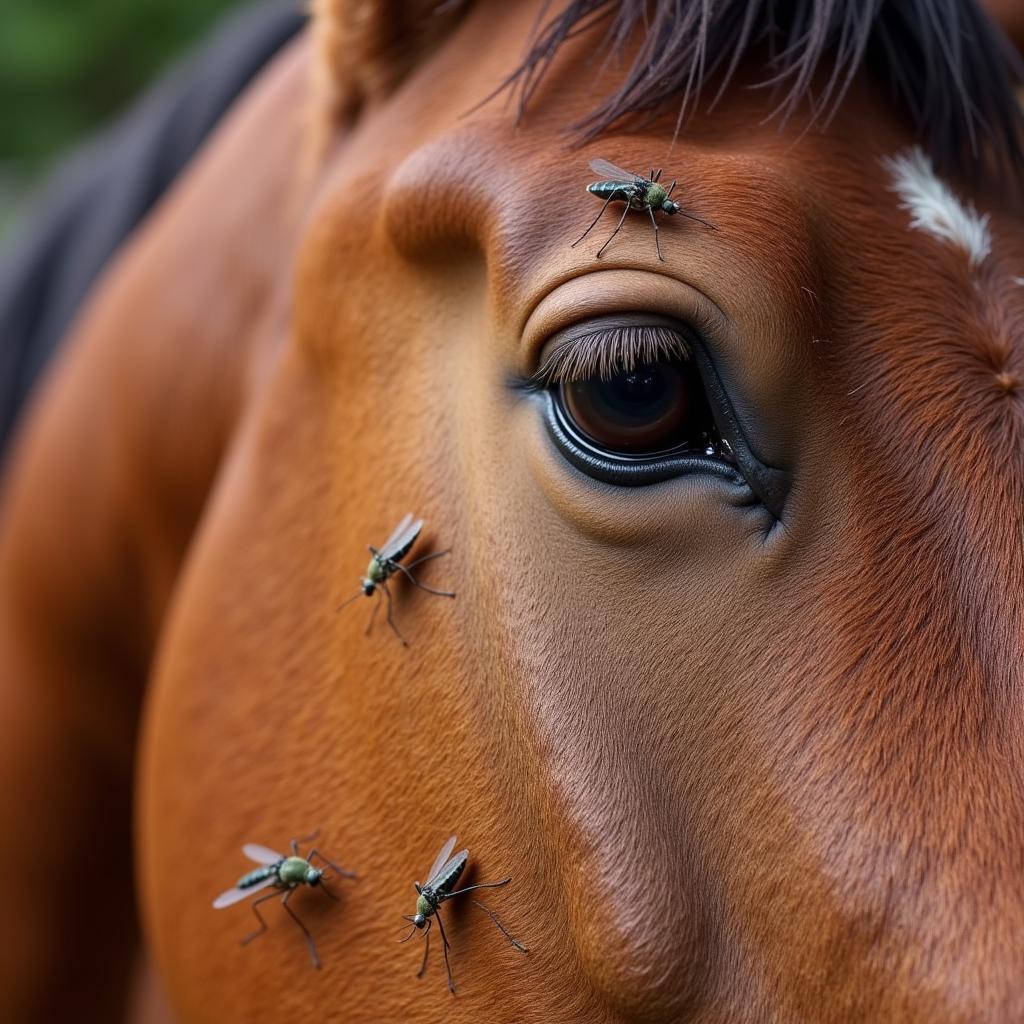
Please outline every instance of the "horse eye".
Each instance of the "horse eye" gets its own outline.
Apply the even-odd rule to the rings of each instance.
[[[575,324],[551,337],[541,354],[540,368],[522,384],[526,392],[536,395],[549,437],[560,454],[576,468],[599,481],[621,486],[645,485],[692,473],[713,474],[734,483],[743,480],[732,445],[734,440],[719,433],[736,421],[700,334],[681,321],[652,313],[608,315]]]
[[[634,461],[645,461],[666,455],[687,454],[725,458],[728,452],[718,433],[699,375],[691,360],[667,359],[648,362],[601,377],[596,376],[557,384],[555,403],[564,427],[580,442],[597,454]]]
[[[615,374],[608,379],[594,378],[560,384],[560,402],[569,422],[587,439],[608,452],[635,455],[651,454],[678,447],[688,441],[691,414],[700,402],[686,367],[681,361],[647,363]]]

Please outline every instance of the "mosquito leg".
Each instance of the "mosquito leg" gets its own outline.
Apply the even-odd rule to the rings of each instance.
[[[468,892],[481,888],[492,888],[501,887],[511,882],[513,878],[509,877],[499,881],[488,883],[478,883],[471,886],[467,886],[452,893],[447,897],[450,899]]]
[[[369,636],[372,630],[376,615],[380,606],[380,600],[379,597],[375,603],[367,626],[364,635]]]
[[[448,952],[449,945],[439,911],[436,915],[443,941],[443,950],[448,980],[448,986],[451,993],[455,994],[455,988],[451,971]]]
[[[612,200],[613,196],[608,196],[610,197],[606,200],[597,216],[588,228],[576,241],[572,243],[570,247],[574,247],[580,243],[590,232],[596,225]]]
[[[279,890],[275,888],[269,893],[252,902],[250,906],[260,924],[260,928],[241,939],[240,944],[244,946],[257,937],[263,934],[268,928],[267,924],[257,909],[257,905],[278,895]]]
[[[318,838],[320,833],[319,828],[312,833],[306,836],[298,838],[293,838],[290,843],[290,847],[294,856],[299,856],[299,847]]]
[[[310,862],[315,856],[339,875],[353,879],[358,878],[356,874],[341,868],[323,856],[316,848],[312,848],[307,855],[305,859]]]
[[[418,978],[422,978],[425,972],[428,960],[429,950],[429,938],[432,921],[428,919],[424,935],[425,947],[424,956],[419,970],[416,976]]]
[[[601,255],[620,230],[625,219],[630,209],[628,202],[625,205],[622,216],[612,234],[597,252],[595,258],[600,258]]]
[[[667,196],[670,198],[675,189],[678,181],[674,178],[668,190]]]
[[[649,206],[647,209],[654,229],[656,242],[656,248],[659,261],[664,261],[660,250],[659,233],[659,228],[652,209]]]
[[[455,592],[442,591],[432,588],[421,583],[417,580],[411,577],[410,578],[411,582],[419,589],[437,596],[445,596],[453,599],[457,596]]]
[[[408,564],[405,568],[411,569],[429,560],[447,555],[451,553],[451,549],[432,553],[421,557]]]
[[[472,902],[489,916],[493,922],[508,940],[512,946],[524,953],[528,952],[527,948],[520,943],[508,932],[491,910],[474,899]]]
[[[439,596],[456,597],[456,593],[437,590],[420,583],[412,574],[406,566],[396,563],[397,567],[410,581],[414,585],[418,588],[429,593]]]
[[[392,601],[390,593],[386,583],[381,583],[380,587],[385,596],[387,605],[387,622],[404,647],[409,645],[398,629],[394,622],[392,612]]]
[[[321,964],[312,935],[295,913],[288,905],[288,901],[293,893],[297,890],[289,889],[282,898],[282,905],[292,918],[303,933],[308,944],[313,964],[316,969],[320,969]]]
[[[321,881],[317,888],[335,902],[340,902],[340,898],[332,892],[322,880]]]

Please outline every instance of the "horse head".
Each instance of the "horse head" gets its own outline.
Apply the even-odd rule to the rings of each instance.
[[[1020,127],[1006,42],[972,3],[657,4],[357,3],[321,0],[312,32],[266,79],[147,231],[84,328],[83,352],[121,336],[129,364],[104,362],[134,411],[122,502],[139,542],[159,647],[146,701],[139,806],[146,929],[175,1004],[186,1019],[273,1019],[272,1006],[353,1021],[1007,1020],[1024,1012],[1016,938],[1024,928],[1021,653],[1024,558],[1024,242],[1019,228]],[[227,921],[209,922],[208,901],[242,820],[252,836],[318,824],[359,873],[341,913],[309,903],[324,971],[311,982],[284,934],[270,961],[233,946]],[[513,957],[485,923],[453,907],[447,926],[460,978],[456,1001],[432,975],[420,981],[391,935],[411,883],[447,831],[459,831],[483,877],[514,877],[493,901],[531,953]],[[373,545],[410,509],[427,522],[413,555],[451,547],[452,557],[422,566],[424,582],[459,594],[437,602],[396,576],[392,594],[409,648],[380,628],[366,637],[362,601],[336,614]],[[633,209],[598,259],[613,211],[577,246],[571,245],[597,214],[592,159],[677,185],[671,198],[689,218]],[[155,323],[138,350],[125,339],[144,311]],[[156,429],[161,411],[183,423],[178,442]],[[175,340],[192,324],[194,353]]]

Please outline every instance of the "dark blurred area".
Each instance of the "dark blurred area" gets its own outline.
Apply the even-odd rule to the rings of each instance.
[[[9,229],[16,203],[54,158],[111,118],[118,111],[192,42],[199,39],[228,9],[239,5],[237,0],[78,0],[72,3],[49,0],[5,0],[0,6],[0,234]]]
[[[62,339],[88,291],[114,252],[169,186],[249,81],[305,23],[296,0],[264,0],[254,3],[153,0],[135,4],[110,0],[82,0],[74,6],[59,5],[50,0],[4,0],[0,13],[0,461],[13,426],[35,381]]]

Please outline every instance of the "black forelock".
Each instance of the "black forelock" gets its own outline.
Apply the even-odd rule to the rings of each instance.
[[[838,107],[854,75],[862,68],[887,87],[912,124],[924,148],[939,167],[975,180],[992,173],[1024,179],[1023,118],[1015,90],[1024,80],[1024,66],[1011,43],[974,0],[571,0],[557,13],[541,23],[525,59],[503,84],[517,91],[520,113],[524,113],[543,75],[564,42],[583,33],[595,33],[601,53],[613,59],[623,56],[629,43],[640,40],[621,86],[573,127],[588,139],[635,115],[655,116],[674,106],[678,113],[677,132],[706,97],[710,104],[727,88],[743,58],[753,51],[768,55],[762,84],[777,91],[776,115],[781,125],[800,105],[809,104],[813,121],[824,125]]]

